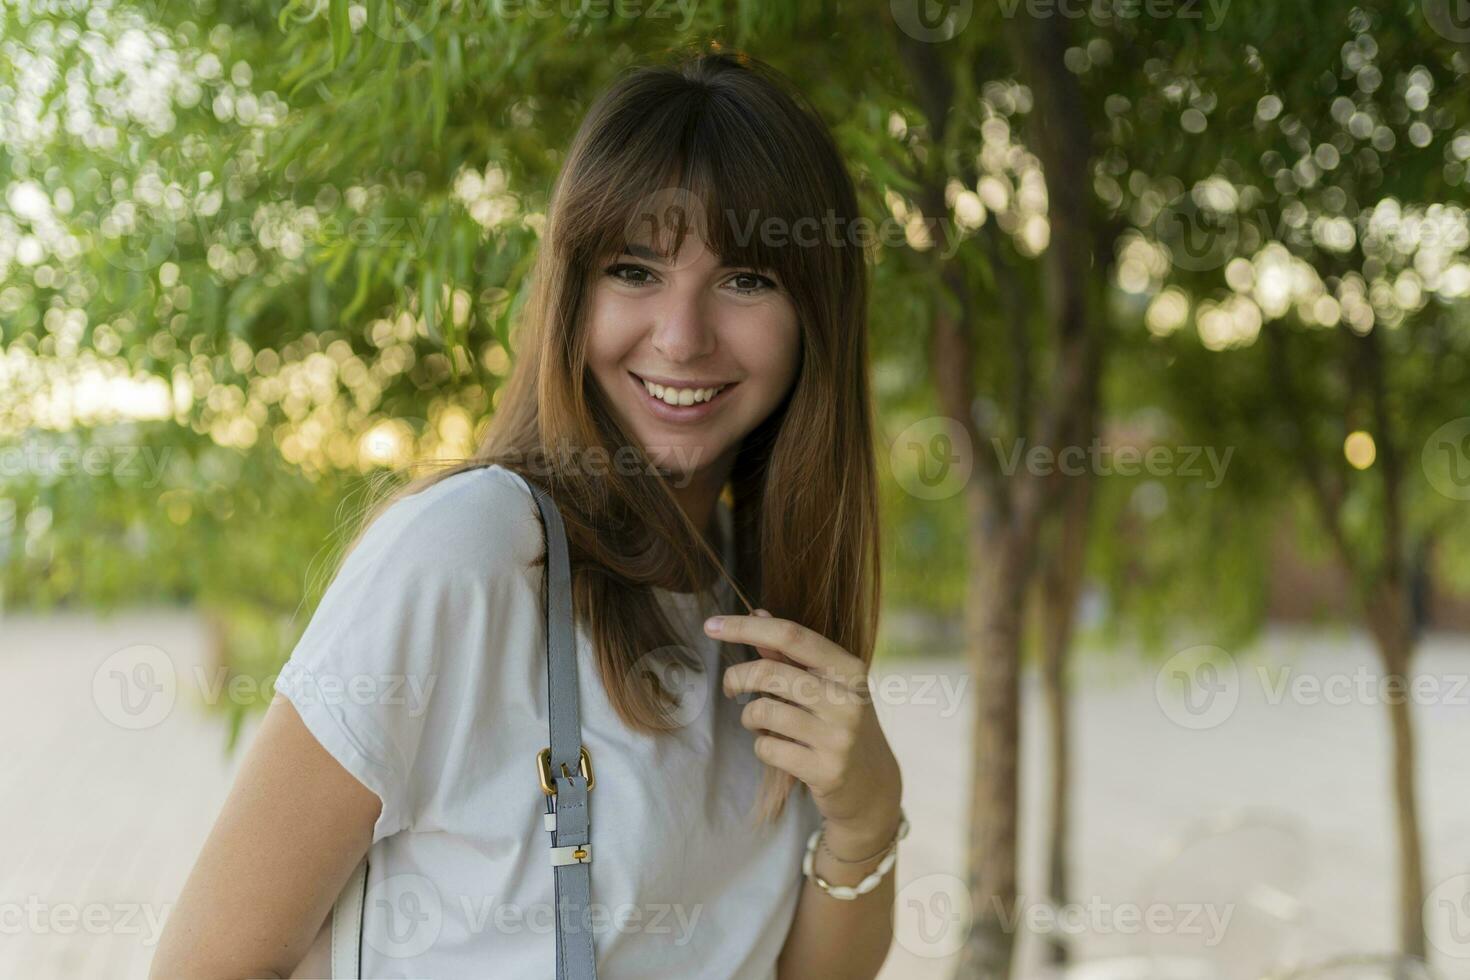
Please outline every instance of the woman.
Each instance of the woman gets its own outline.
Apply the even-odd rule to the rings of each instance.
[[[547,742],[541,532],[530,486],[544,486],[564,517],[572,562],[582,734],[593,768],[591,898],[599,978],[839,978],[875,976],[891,942],[892,872],[858,897],[839,901],[826,887],[860,883],[895,845],[901,822],[899,770],[865,691],[878,611],[879,552],[866,342],[866,273],[862,251],[838,232],[858,217],[853,185],[825,127],[777,75],[750,59],[715,54],[624,74],[586,116],[554,188],[517,365],[477,456],[409,488],[379,511],[348,555],[277,682],[275,698],[171,918],[154,964],[153,977],[324,976],[332,903],[365,852],[370,866],[362,956],[365,977],[552,977],[553,889],[532,758]],[[823,830],[809,877],[801,869],[809,834]],[[740,601],[751,614],[701,618]]]

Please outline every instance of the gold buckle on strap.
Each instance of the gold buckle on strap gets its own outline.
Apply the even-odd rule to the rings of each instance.
[[[547,795],[556,795],[557,789],[551,773],[550,762],[550,746],[541,750],[537,755],[538,773],[543,793]],[[579,767],[581,774],[586,781],[588,791],[592,790],[596,784],[589,755],[584,745],[580,750]],[[563,762],[561,767],[563,776],[570,778],[571,775]]]

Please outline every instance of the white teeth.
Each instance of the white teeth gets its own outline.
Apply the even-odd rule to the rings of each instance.
[[[663,401],[667,404],[675,406],[686,406],[699,402],[709,401],[725,387],[724,385],[711,388],[678,388],[668,387],[644,380],[643,382],[650,395]]]

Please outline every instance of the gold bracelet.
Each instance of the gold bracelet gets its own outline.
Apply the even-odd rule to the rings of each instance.
[[[843,859],[836,855],[830,848],[825,837],[825,820],[821,829],[822,833],[819,839],[819,845],[832,859],[840,863],[851,864],[861,864],[869,862],[886,854],[889,849],[893,847],[899,838],[898,831],[890,841],[877,851],[870,855],[857,859]],[[900,830],[904,827],[905,819],[901,809],[900,814]]]

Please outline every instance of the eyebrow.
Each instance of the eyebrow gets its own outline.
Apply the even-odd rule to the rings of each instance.
[[[622,254],[627,254],[639,258],[655,261],[664,261],[664,259],[649,247],[640,244],[632,243],[628,243],[623,246]]]

